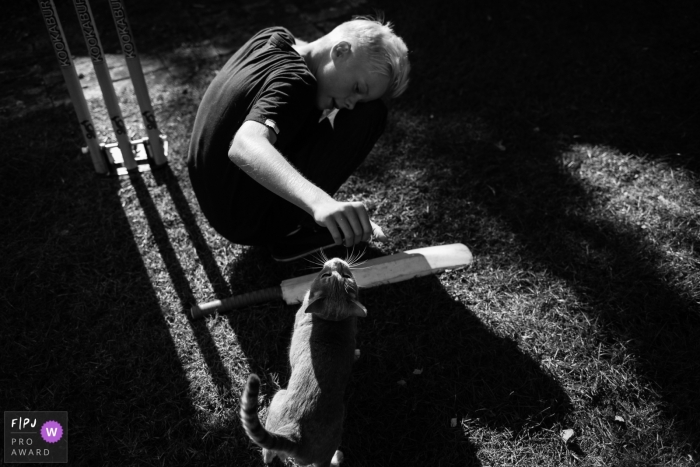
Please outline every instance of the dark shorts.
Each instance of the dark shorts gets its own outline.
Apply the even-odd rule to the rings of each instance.
[[[295,168],[309,180],[332,196],[365,159],[385,129],[387,116],[386,106],[380,99],[369,103],[359,104],[352,110],[339,110],[332,128],[328,119],[308,124],[295,140],[282,153]],[[307,213],[268,190],[240,171],[226,189],[233,195],[219,203],[208,201],[197,194],[204,188],[194,166],[189,164],[190,178],[203,212],[217,232],[233,243],[248,245],[271,245],[302,223],[314,221]]]

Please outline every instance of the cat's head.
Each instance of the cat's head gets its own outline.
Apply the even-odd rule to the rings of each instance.
[[[354,316],[361,317],[367,317],[367,310],[358,300],[358,294],[359,290],[349,265],[344,261],[338,258],[334,258],[325,262],[322,269],[311,285],[309,292],[306,313],[312,313],[324,319],[332,321],[340,321]]]

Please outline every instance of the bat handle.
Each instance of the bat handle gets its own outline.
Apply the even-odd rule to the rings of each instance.
[[[218,312],[222,312],[229,311],[233,309],[266,302],[282,298],[282,290],[280,286],[277,286],[253,292],[243,294],[220,300],[216,300],[209,302],[198,304],[194,304],[191,309],[191,314],[193,319],[197,319]]]

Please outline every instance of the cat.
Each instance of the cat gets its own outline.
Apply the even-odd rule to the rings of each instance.
[[[263,460],[267,465],[277,456],[283,461],[290,456],[299,464],[325,467],[339,463],[343,453],[337,450],[340,445],[344,415],[343,396],[355,357],[356,317],[366,317],[368,311],[358,300],[358,287],[348,264],[337,257],[324,263],[323,268],[312,283],[296,315],[289,354],[291,374],[287,388],[276,393],[270,405],[265,427],[261,425],[257,412],[260,381],[257,375],[251,373],[242,394],[240,416],[244,429],[252,441],[263,448]]]

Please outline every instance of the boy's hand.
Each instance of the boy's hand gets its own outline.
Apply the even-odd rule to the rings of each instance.
[[[331,199],[329,202],[321,204],[314,212],[314,219],[318,224],[327,228],[331,234],[335,241],[336,245],[343,245],[347,247],[353,246],[361,242],[368,242],[374,234],[377,241],[381,242],[386,241],[386,237],[379,226],[371,222],[364,204],[360,202],[340,202]]]

